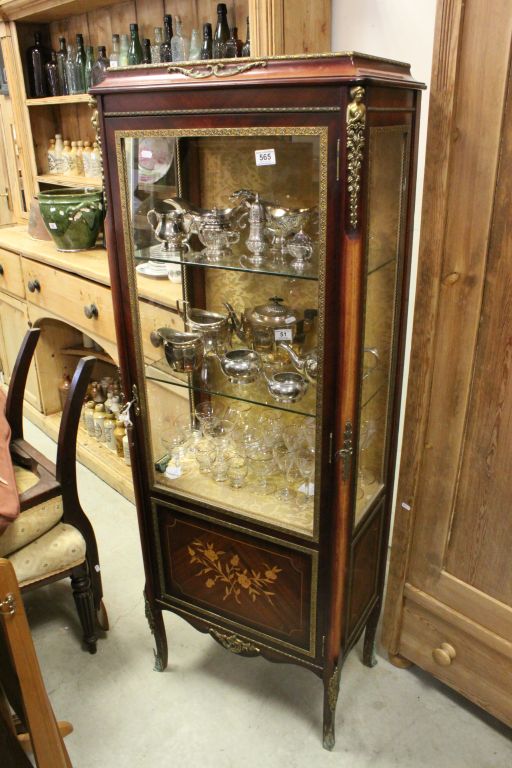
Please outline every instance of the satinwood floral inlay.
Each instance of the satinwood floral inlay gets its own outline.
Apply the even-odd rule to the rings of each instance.
[[[202,566],[196,576],[206,576],[205,586],[210,590],[219,583],[225,585],[223,600],[233,598],[237,603],[241,604],[241,598],[246,594],[254,603],[258,597],[264,597],[270,604],[275,594],[270,588],[277,579],[282,569],[264,564],[264,572],[243,567],[239,555],[235,554],[229,556],[224,551],[216,550],[213,544],[196,539],[188,549],[191,564],[197,563]]]

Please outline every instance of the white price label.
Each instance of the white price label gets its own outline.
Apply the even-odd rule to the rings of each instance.
[[[255,151],[256,166],[275,165],[276,164],[275,149],[266,149],[264,150],[259,150]]]
[[[55,222],[50,222],[48,225],[50,229],[55,230],[57,229],[57,224],[53,223]]]
[[[280,341],[292,341],[292,329],[275,329],[274,333],[275,337],[275,341],[279,342]]]

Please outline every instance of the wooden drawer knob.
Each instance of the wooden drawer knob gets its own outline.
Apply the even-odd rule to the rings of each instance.
[[[4,274],[4,270],[3,265],[0,264],[0,276],[3,276]]]
[[[161,336],[156,331],[152,331],[150,334],[150,340],[152,345],[157,348],[163,345],[163,342]]]
[[[33,293],[36,292],[40,292],[41,288],[39,281],[36,279],[34,280],[29,280],[27,285],[29,292]]]
[[[99,313],[98,310],[97,306],[93,303],[89,304],[91,305],[85,305],[84,308],[84,313],[87,319],[97,318]]]
[[[440,646],[432,651],[432,655],[434,660],[438,665],[446,667],[451,665],[452,661],[456,658],[456,652],[453,646],[445,642],[440,644]]]

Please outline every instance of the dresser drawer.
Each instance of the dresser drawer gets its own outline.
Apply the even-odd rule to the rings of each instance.
[[[18,254],[0,248],[0,289],[24,299],[25,294],[23,277],[21,263],[21,258]]]
[[[183,330],[183,322],[177,313],[172,312],[167,308],[142,300],[139,303],[139,313],[143,353],[146,362],[154,362],[164,356],[163,347],[155,347],[151,341],[151,333],[162,327],[166,327]]]
[[[413,590],[418,594],[413,599],[405,598],[402,629],[399,648],[399,654],[427,671],[508,724],[512,726],[512,703],[510,677],[512,665],[512,643],[502,638],[418,590]]]
[[[222,526],[201,515],[183,513],[167,505],[155,502],[157,549],[161,551],[160,584],[163,601],[191,609],[201,616],[227,622],[230,628],[269,640],[277,645],[283,645],[309,655],[315,655],[315,638],[317,560],[316,553],[305,548],[282,545],[273,538],[254,534],[248,537],[238,525]]]
[[[24,284],[27,291],[26,295],[29,302],[41,308],[50,310],[53,314],[61,317],[63,321],[93,336],[97,336],[115,342],[114,316],[110,289],[47,265],[24,258],[22,262]]]

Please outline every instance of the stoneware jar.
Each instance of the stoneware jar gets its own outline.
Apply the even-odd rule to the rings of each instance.
[[[94,247],[104,216],[104,209],[103,194],[101,190],[89,187],[84,188],[61,188],[40,192],[38,196],[40,210],[43,220],[59,251],[74,252],[88,249]]]

